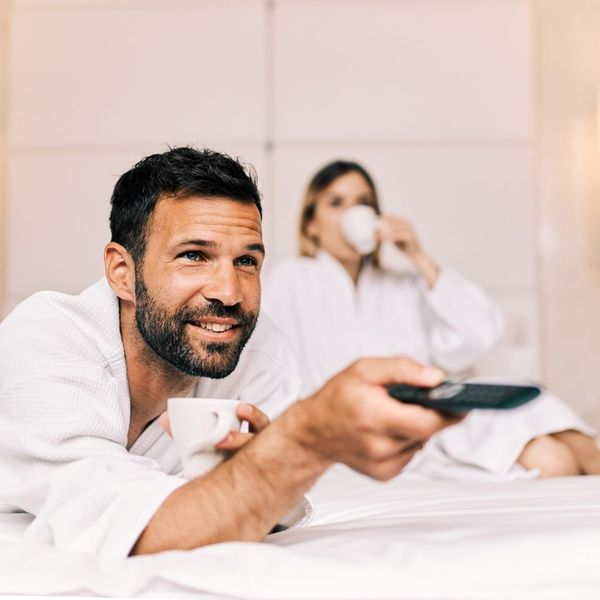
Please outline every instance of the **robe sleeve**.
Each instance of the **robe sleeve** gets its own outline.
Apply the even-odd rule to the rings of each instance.
[[[442,271],[432,290],[424,290],[426,321],[431,356],[435,364],[451,372],[461,371],[469,367],[500,340],[504,332],[504,317],[480,288],[453,271]]]
[[[156,510],[173,491],[185,482],[182,478],[165,474],[153,459],[129,453],[126,449],[129,414],[128,396],[99,353],[94,355],[93,340],[71,335],[59,320],[56,324],[40,321],[25,327],[0,329],[0,500],[17,506],[35,517],[25,536],[31,541],[50,544],[61,549],[90,553],[112,558],[126,557]]]

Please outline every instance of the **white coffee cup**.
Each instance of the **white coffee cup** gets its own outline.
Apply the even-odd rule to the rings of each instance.
[[[216,448],[215,445],[224,439],[229,432],[241,430],[241,422],[236,413],[236,409],[239,404],[239,400],[208,398],[185,397],[187,398],[168,398],[168,413],[171,430],[182,464],[184,476],[189,479],[200,476],[215,468],[226,456],[225,452]]]
[[[363,205],[356,205],[346,210],[342,216],[341,221],[341,230],[344,237],[361,255],[365,255],[373,253],[377,246],[377,238],[376,234],[380,227],[380,217],[371,206]]]

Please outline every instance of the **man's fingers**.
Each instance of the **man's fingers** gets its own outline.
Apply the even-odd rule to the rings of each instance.
[[[426,440],[439,430],[457,423],[463,419],[463,415],[451,415],[414,404],[404,403],[392,397],[385,387],[369,384],[365,384],[358,380],[353,385],[353,392],[359,399],[363,399],[355,410],[357,411],[357,418],[364,430],[379,433],[390,437],[420,440]]]
[[[408,441],[400,445],[398,452],[386,459],[374,461],[363,457],[358,457],[348,462],[348,466],[356,470],[377,480],[386,481],[399,474],[410,461],[413,457],[424,445],[420,442],[415,441],[409,442]]]
[[[408,357],[382,357],[378,358],[365,358],[357,360],[349,369],[360,378],[363,382],[372,384],[385,385],[393,383],[404,383],[417,386],[430,387],[440,384],[444,379],[445,374],[441,369],[421,364]]]
[[[418,439],[409,439],[401,436],[396,438],[379,434],[373,434],[366,440],[364,445],[360,452],[361,456],[368,461],[375,463],[380,463],[388,461],[394,457],[420,448],[423,444],[422,440]]]
[[[240,419],[248,422],[250,427],[250,432],[257,433],[264,429],[270,422],[269,417],[263,412],[255,406],[250,404],[242,403],[237,408],[237,414]]]
[[[389,460],[371,467],[371,472],[368,474],[373,478],[382,481],[387,481],[398,475],[406,466],[410,462],[414,455],[422,446],[420,445],[414,445],[411,447],[406,449],[401,453]]]
[[[159,420],[160,423],[163,428],[168,435],[172,437],[172,435],[168,413],[165,411],[160,415]]]
[[[259,432],[267,426],[270,421],[266,414],[254,406],[249,404],[239,404],[237,411],[238,417],[249,422],[251,433],[230,432],[224,440],[215,445],[215,447],[224,450],[236,450],[240,448],[248,442],[253,437],[253,433]],[[169,413],[165,412],[160,415],[159,420],[161,425],[168,435],[172,436],[168,414]]]
[[[372,426],[390,436],[414,439],[427,440],[434,434],[444,428],[458,423],[463,419],[463,415],[453,416],[439,412],[435,410],[411,404],[405,404],[387,395],[386,401],[388,397],[392,402],[379,405],[377,413],[373,415],[374,422]]]
[[[215,448],[222,450],[233,451],[238,450],[251,440],[255,435],[251,433],[231,432],[223,440],[215,445]]]

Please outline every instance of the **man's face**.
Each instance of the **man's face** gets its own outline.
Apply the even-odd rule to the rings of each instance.
[[[143,264],[136,272],[136,321],[142,337],[155,353],[184,373],[197,377],[221,378],[231,373],[236,366],[243,348],[255,326],[260,304],[260,271],[264,255],[260,216],[256,206],[227,199],[194,197],[181,199],[165,198],[159,200],[150,221]]]

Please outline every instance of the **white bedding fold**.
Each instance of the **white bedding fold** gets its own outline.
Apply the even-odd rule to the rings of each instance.
[[[194,595],[200,598],[226,598],[296,600],[308,598],[348,600],[371,598],[412,600],[525,598],[551,600],[560,598],[597,599],[600,586],[600,572],[597,567],[600,548],[600,476],[496,483],[421,482],[402,477],[386,484],[375,483],[337,466],[311,492],[315,512],[311,525],[270,536],[265,544],[228,543],[188,552],[170,552],[152,556],[113,561],[16,542],[28,515],[1,515],[0,520],[0,593],[39,594],[96,594],[106,596]]]

